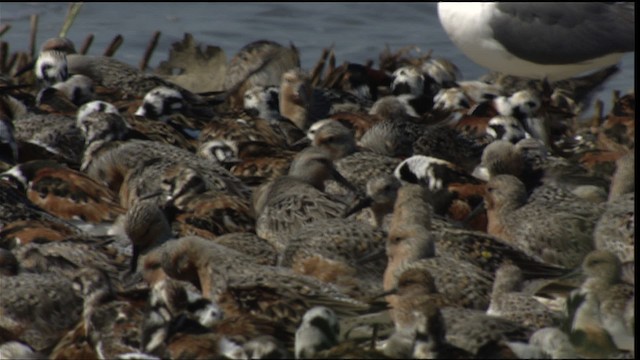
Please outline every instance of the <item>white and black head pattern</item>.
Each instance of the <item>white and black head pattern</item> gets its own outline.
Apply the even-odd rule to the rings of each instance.
[[[236,164],[241,161],[237,157],[233,147],[226,142],[222,140],[211,140],[201,144],[198,149],[198,156],[211,160],[219,164],[223,165],[231,165]]]
[[[434,109],[438,110],[449,111],[457,111],[469,109],[471,106],[471,102],[465,92],[459,87],[442,88],[434,97]]]
[[[76,125],[83,133],[87,144],[99,139],[103,140],[118,139],[122,139],[127,134],[128,130],[126,122],[120,115],[116,107],[109,103],[102,101],[92,101],[81,106],[78,110],[76,118]]]
[[[63,51],[45,51],[40,53],[35,65],[35,74],[37,79],[47,86],[49,86],[67,80],[68,76],[68,69],[66,55]]]
[[[164,86],[160,86],[153,89],[146,94],[143,100],[143,103],[134,114],[138,116],[143,116],[152,119],[157,119],[161,120],[166,116],[183,111],[186,105],[183,97],[179,91]]]
[[[534,115],[541,107],[541,102],[538,96],[529,90],[521,90],[508,97],[503,96],[499,96],[494,99],[494,105],[496,106],[496,110],[502,115],[508,115],[513,116],[521,120]]]
[[[316,134],[319,130],[319,129],[328,124],[336,120],[330,119],[325,119],[317,121],[310,126],[308,131],[307,132],[307,138],[312,141],[314,141]]]
[[[486,133],[495,140],[505,140],[514,144],[521,140],[530,136],[525,130],[519,120],[512,116],[498,115],[489,120]]]
[[[332,347],[338,344],[339,324],[336,316],[332,309],[322,306],[317,306],[307,311],[303,317],[302,322],[295,334],[295,358],[309,358],[318,352]]]
[[[247,342],[242,346],[249,359],[282,359],[291,358],[291,356],[283,345],[274,337],[270,335],[262,335]]]
[[[271,119],[278,116],[280,114],[279,109],[279,86],[256,86],[247,90],[244,95],[244,110],[251,115],[266,119]]]
[[[448,161],[430,156],[419,155],[415,155],[406,159],[399,164],[394,171],[394,176],[404,183],[421,184],[427,185],[430,190],[435,192],[442,189],[452,182],[467,182],[469,177],[464,171]]]
[[[95,91],[93,81],[87,76],[79,74],[74,74],[65,81],[54,84],[53,87],[61,91],[75,104],[79,106],[93,99]]]
[[[392,73],[393,80],[391,86],[392,93],[395,95],[410,94],[414,96],[421,96],[424,92],[425,77],[418,68],[410,66],[405,66],[398,69]]]
[[[424,62],[421,67],[421,71],[425,74],[430,77],[438,84],[443,85],[447,85],[455,82],[461,77],[461,73],[457,66],[450,61],[446,59],[440,58],[431,58]]]
[[[79,108],[76,115],[76,119],[78,127],[80,127],[80,122],[88,115],[94,112],[110,113],[119,114],[118,109],[112,104],[101,100],[97,100],[86,103]]]

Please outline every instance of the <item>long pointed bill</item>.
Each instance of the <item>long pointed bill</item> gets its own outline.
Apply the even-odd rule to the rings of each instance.
[[[360,190],[357,188],[352,184],[345,178],[335,169],[332,169],[332,174],[333,179],[352,192],[357,195],[360,195]]]
[[[155,197],[163,195],[163,191],[158,191],[156,192],[155,192],[143,195],[138,198],[138,200],[146,200]]]
[[[139,255],[140,253],[140,248],[137,244],[133,244],[132,249],[132,256],[130,266],[130,273],[135,273],[137,269]]]
[[[484,200],[474,208],[467,216],[462,222],[463,227],[468,227],[469,223],[479,214],[483,211],[485,211],[485,209]]]
[[[386,256],[386,250],[380,250],[378,251],[372,252],[356,260],[357,264],[361,265],[374,261],[382,259]]]
[[[374,200],[370,197],[366,197],[361,199],[357,202],[354,202],[354,204],[346,210],[343,216],[344,218],[348,217],[353,214],[356,213],[365,208],[370,207]]]
[[[300,147],[302,148],[311,145],[311,140],[306,136],[304,136],[290,145],[291,148],[296,148]]]
[[[372,299],[375,299],[388,296],[397,294],[399,288],[395,287],[391,289],[378,294],[373,296]]]
[[[22,68],[18,69],[18,70],[13,77],[17,77],[16,78],[29,71],[34,69],[36,62],[36,60],[34,60],[24,65]]]
[[[584,276],[584,274],[582,270],[582,268],[580,265],[578,266],[572,270],[568,271],[566,274],[562,275],[557,278],[558,280],[562,280],[571,279],[579,277]]]

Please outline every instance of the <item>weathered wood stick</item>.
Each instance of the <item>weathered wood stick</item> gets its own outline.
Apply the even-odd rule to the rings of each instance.
[[[152,36],[152,37],[147,47],[139,65],[139,67],[141,71],[145,71],[147,67],[151,57],[154,51],[157,46],[161,33],[160,31],[156,31]]]
[[[6,66],[8,57],[8,51],[9,47],[7,42],[3,41],[1,42],[0,43],[0,73],[4,75],[7,71],[7,70]]]
[[[77,2],[79,3],[71,3],[69,7],[69,10],[66,17],[58,36],[61,37],[66,37],[68,32],[68,31],[73,23],[83,4],[82,2]]]
[[[124,40],[123,39],[122,35],[118,34],[112,41],[105,51],[103,55],[104,56],[109,57],[113,56],[118,49],[122,44]]]
[[[36,42],[38,23],[39,16],[37,14],[33,14],[30,18],[30,35],[29,50],[29,54],[32,60],[34,58],[36,49]]]
[[[94,34],[89,34],[86,38],[83,44],[80,49],[79,53],[85,56],[88,51],[93,42],[94,38]]]
[[[2,24],[4,25],[0,26],[0,37],[4,35],[7,31],[11,29],[11,25],[9,24]]]

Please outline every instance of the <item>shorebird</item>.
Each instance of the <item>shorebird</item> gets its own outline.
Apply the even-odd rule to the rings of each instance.
[[[66,56],[67,53],[75,53],[75,47],[72,41],[66,38],[51,38],[41,45],[40,52],[34,66],[36,78],[43,83],[48,86],[67,80],[69,74]]]
[[[291,358],[292,355],[286,349],[283,344],[274,337],[270,335],[261,335],[243,344],[243,348],[245,352],[250,359],[280,359]]]
[[[279,110],[279,87],[273,85],[269,86],[255,86],[246,90],[244,94],[243,103],[243,107],[244,111],[251,115],[253,115],[268,120],[279,120],[281,117]]]
[[[282,133],[267,120],[257,117],[252,117],[240,114],[240,115],[231,113],[219,116],[216,120],[209,123],[203,128],[199,141],[200,144],[212,140],[219,140],[224,141],[231,146],[234,151],[238,151],[243,142],[258,141],[263,142],[277,148],[288,149],[287,137]]]
[[[381,175],[383,176],[373,177],[367,182],[366,189],[366,197],[350,206],[345,213],[345,216],[349,216],[367,207],[371,209],[372,216],[370,218],[370,224],[379,229],[383,229],[385,216],[392,213],[397,196],[397,192],[402,185],[400,181],[395,176],[389,175]]]
[[[451,359],[459,358],[459,359],[472,357],[473,355],[467,351],[453,345],[446,341],[446,330],[443,316],[439,308],[435,307],[423,307],[416,311],[422,311],[416,319],[415,330],[415,338],[412,357],[416,359],[442,359],[446,358]]]
[[[151,141],[138,140],[118,141],[99,140],[89,145],[85,153],[83,168],[89,176],[105,181],[111,190],[119,192],[122,206],[128,207],[139,197],[159,192],[162,174],[179,163],[192,167],[200,173],[208,184],[210,189],[215,189],[244,197],[249,197],[251,191],[247,186],[221,166],[212,163],[208,160],[200,158],[188,151],[168,144]]]
[[[358,123],[354,125],[356,132],[355,134],[358,146],[363,149],[367,149],[375,153],[392,157],[404,158],[413,154],[412,142],[407,141],[407,131],[402,124],[395,120],[390,119],[380,120],[374,115],[365,114],[358,116],[366,121],[363,125],[357,127]],[[340,121],[345,117],[335,113],[332,117]],[[359,127],[363,133],[358,137]]]
[[[240,144],[238,147],[236,162],[230,168],[230,172],[237,177],[250,186],[261,184],[281,176],[287,175],[291,164],[297,153],[292,151],[273,146],[261,141],[248,141]],[[232,157],[231,161],[234,161]]]
[[[479,142],[466,136],[460,131],[449,126],[433,126],[425,129],[416,135],[418,136],[413,143],[413,149],[414,155],[422,155],[434,157],[448,161],[459,166],[469,173],[471,173],[480,161],[485,144]]]
[[[398,164],[400,160],[387,154],[380,154],[365,148],[357,146],[353,132],[348,128],[337,121],[329,120],[322,120],[311,127],[318,126],[313,135],[313,147],[324,149],[328,151],[334,161],[336,169],[351,183],[364,193],[368,180],[374,177],[391,173]],[[340,190],[333,186],[328,190],[332,193],[339,193]],[[385,139],[377,138],[379,139],[371,139],[370,143],[376,142],[373,140],[384,141]]]
[[[253,232],[235,232],[219,236],[211,240],[212,241],[249,256],[253,259],[256,264],[273,266],[277,265],[278,259],[278,254],[273,246],[266,240],[260,237]]]
[[[529,203],[534,203],[544,206],[552,206],[557,210],[566,211],[584,216],[594,225],[604,210],[603,203],[607,184],[605,179],[593,176],[585,169],[579,165],[560,157],[546,156],[546,149],[542,143],[532,138],[520,140],[516,145],[502,140],[494,141],[486,147],[482,157],[482,162],[477,169],[487,169],[489,177],[501,174],[513,175],[523,182],[527,191]]]
[[[35,205],[52,214],[66,220],[79,220],[93,223],[108,222],[114,221],[117,216],[124,213],[124,209],[120,206],[118,197],[102,183],[97,181],[83,173],[53,161],[41,160],[35,160],[20,164],[0,175],[1,176],[12,176],[22,184],[27,196]]]
[[[48,83],[63,81],[71,74],[79,74],[84,75],[92,79],[96,85],[100,85],[110,89],[119,91],[125,96],[140,98],[149,91],[158,86],[168,86],[179,91],[186,97],[196,102],[200,100],[199,96],[192,93],[155,75],[147,74],[129,65],[111,57],[82,55],[76,52],[73,42],[67,38],[50,38],[43,43],[35,66],[36,76]]]
[[[557,328],[551,327],[546,327],[541,329],[540,329],[531,335],[529,342],[531,345],[539,347],[543,354],[549,354],[553,359],[570,358],[576,358],[578,355],[570,341],[569,336],[564,332]]]
[[[610,251],[618,256],[621,261],[625,262],[634,260],[635,238],[635,191],[621,196],[617,199],[607,204],[607,208],[598,221],[594,230],[595,246],[596,249]]]
[[[507,74],[538,79],[546,78],[551,81],[570,77],[585,72],[617,63],[625,52],[635,51],[634,3],[510,3],[506,2],[486,3],[438,3],[438,14],[443,27],[455,45],[468,57],[481,66]]]
[[[335,169],[330,156],[326,151],[320,148],[310,147],[299,153],[291,165],[288,175],[280,177],[259,187],[253,194],[253,203],[256,216],[256,231],[258,235],[272,242],[275,248],[280,252],[286,245],[287,237],[309,223],[322,219],[341,217],[347,205],[324,192],[324,181],[330,179],[334,179],[356,193],[358,191]]]
[[[474,354],[480,358],[502,357],[511,358],[516,358],[509,345],[511,342],[521,342],[526,343],[533,331],[529,328],[523,326],[515,322],[499,317],[487,315],[485,312],[471,309],[451,307],[443,307],[441,309],[447,331],[446,340],[453,345]]]
[[[281,81],[281,77],[283,73],[289,70],[300,66],[299,51],[293,44],[288,48],[270,40],[258,40],[248,44],[238,51],[230,61],[226,71],[224,88],[229,94],[231,107],[237,109],[241,109],[243,104],[243,97],[246,91],[254,86],[262,86],[279,85]]]
[[[419,219],[425,222],[420,226],[428,227],[427,220],[431,223],[438,254],[472,264],[490,274],[494,273],[504,262],[516,264],[522,268],[525,279],[544,277],[555,277],[565,274],[567,270],[559,267],[546,264],[539,257],[530,256],[513,246],[497,238],[483,232],[459,229],[441,225],[434,219],[427,218],[432,211],[424,205],[429,202],[415,196],[416,203],[408,202],[405,208],[414,209],[407,214],[420,213]],[[403,221],[402,212],[394,213],[394,206],[397,196],[397,179],[391,175],[386,177],[373,179],[368,183],[372,185],[368,190],[367,198],[351,207],[347,214],[371,203],[375,218],[381,218],[388,214],[393,213],[392,222],[395,217],[395,223],[408,225],[412,222]],[[407,244],[404,248],[410,256],[417,256],[419,248],[430,252],[428,242],[418,241],[409,237],[411,245]],[[416,235],[423,231],[418,228],[404,230],[403,226],[395,225],[396,229],[405,237],[412,234]],[[366,255],[367,259],[376,259],[385,256],[384,251]],[[413,186],[413,191],[404,188],[403,193],[419,194],[420,187]],[[367,260],[361,258],[361,263]],[[411,200],[412,195],[406,197]]]
[[[130,271],[133,272],[137,269],[140,256],[145,254],[166,241],[173,237],[170,225],[162,210],[153,202],[141,200],[134,203],[128,210],[125,216],[124,223],[124,232],[130,240],[132,245],[132,253],[130,265]]]
[[[616,170],[612,179],[608,198],[610,202],[625,194],[635,191],[635,152],[633,148],[626,154],[619,158],[616,162]]]
[[[163,122],[169,125],[186,138],[191,139],[195,139],[199,138],[202,128],[211,122],[215,114],[210,106],[200,104],[195,101],[189,101],[189,97],[183,94],[185,92],[172,87],[166,86],[159,86],[152,89],[144,95],[142,103],[132,115],[158,121]]]
[[[0,345],[0,357],[4,359],[20,359],[33,360],[46,357],[44,354],[35,351],[29,346],[21,342],[17,341],[8,341]]]
[[[77,296],[73,290],[71,281],[65,277],[52,274],[21,273],[15,276],[1,277],[3,290],[0,294],[0,326],[3,330],[2,336],[8,336],[9,338],[20,339],[37,351],[45,351],[52,347],[80,320],[82,313],[82,298]]]
[[[196,152],[199,157],[208,159],[228,169],[234,165],[239,163],[240,161],[237,157],[233,148],[223,140],[208,140],[208,141],[200,143]]]
[[[92,266],[100,269],[106,273],[114,282],[119,281],[120,275],[126,268],[126,261],[129,257],[116,249],[111,239],[105,239],[86,236],[71,236],[61,241],[52,241],[44,243],[38,243],[34,242],[17,247],[13,251],[20,263],[20,270],[36,273],[51,273],[63,277],[71,278],[81,269],[88,266]]]
[[[516,265],[510,264],[504,264],[496,271],[493,286],[490,305],[487,311],[487,315],[499,316],[520,323],[528,327],[533,327],[538,329],[547,326],[551,326],[558,325],[560,319],[560,313],[555,313],[529,295],[521,293],[523,279],[522,272]]]
[[[17,259],[13,253],[7,249],[3,248],[0,248],[0,277],[7,276],[12,276],[17,275],[20,269],[20,266]]]
[[[35,239],[43,239],[51,237],[58,240],[62,239],[72,234],[76,235],[80,234],[80,230],[71,224],[52,215],[44,211],[40,208],[32,204],[26,197],[22,191],[17,190],[15,184],[11,184],[10,179],[0,177],[0,223],[3,227],[2,231],[3,247],[9,248],[29,242]],[[13,244],[8,244],[13,240]]]
[[[427,271],[434,279],[434,284],[439,290],[442,297],[450,305],[468,307],[485,310],[489,303],[489,296],[492,278],[488,273],[468,262],[455,259],[445,254],[437,253],[436,234],[431,227],[432,208],[427,202],[427,191],[419,185],[408,184],[399,189],[397,198],[386,244],[386,252],[388,261],[383,278],[383,285],[385,292],[395,287],[403,273],[416,269]]]
[[[605,250],[594,250],[585,257],[580,270],[587,277],[579,289],[571,293],[569,300],[582,299],[578,304],[572,319],[571,332],[574,343],[579,350],[588,351],[594,350],[609,352],[618,350],[634,351],[634,331],[632,318],[627,320],[629,303],[634,301],[635,288],[631,285],[621,281],[621,263],[617,256]],[[595,350],[592,345],[607,345]]]
[[[4,223],[0,236],[2,239],[1,246],[8,249],[34,242],[40,242],[61,241],[70,237],[80,234],[81,230],[72,225],[41,211],[39,212],[52,217],[39,217],[38,212],[24,212],[22,207],[13,205],[9,211],[20,214],[18,219],[8,220],[3,219]],[[0,212],[5,209],[0,208]],[[26,217],[23,219],[19,218]]]
[[[275,86],[254,86],[246,91],[244,97],[244,111],[249,115],[267,120],[274,130],[283,134],[287,142],[290,146],[304,137],[304,132],[292,122],[281,115],[279,109],[279,87]]]
[[[12,121],[8,117],[3,115],[4,116],[0,116],[0,147],[2,155],[0,155],[0,161],[8,166],[15,165],[18,161],[18,146],[16,140],[14,136],[14,127]]]
[[[486,214],[475,215],[472,219],[467,220],[473,209],[481,203],[484,192],[484,182],[472,176],[458,166],[448,161],[429,156],[415,155],[402,161],[394,170],[394,176],[404,183],[419,184],[426,187],[430,192],[429,201],[432,205],[436,214],[459,222],[468,221],[471,228],[481,231],[486,231]]]
[[[411,328],[415,329],[421,317],[424,322],[424,316],[435,311],[441,311],[444,321],[432,324],[443,327],[436,332],[442,335],[446,327],[446,341],[452,345],[470,353],[483,357],[489,355],[480,356],[484,352],[499,351],[501,342],[519,339],[528,340],[528,330],[520,325],[501,318],[488,316],[481,311],[450,306],[447,300],[438,290],[433,277],[427,269],[421,268],[410,268],[399,276],[397,285],[388,292],[398,298],[393,302],[394,320],[397,332],[401,332]]]
[[[74,341],[88,343],[95,352],[99,358],[114,358],[118,355],[137,351],[140,347],[140,332],[149,291],[147,289],[124,291],[117,291],[113,286],[109,278],[103,271],[90,267],[79,269],[73,281],[73,288],[84,300],[81,322],[76,326],[83,330]]]
[[[54,89],[61,92],[64,96],[76,106],[79,106],[94,99],[95,93],[93,82],[91,79],[86,76],[80,74],[76,74],[71,76],[63,82],[58,82],[50,86]],[[40,100],[44,97],[43,93],[47,89],[44,89],[37,95]],[[41,103],[41,100],[36,102]]]
[[[593,248],[593,220],[581,214],[572,212],[570,204],[557,208],[557,202],[552,199],[548,201],[529,201],[524,184],[513,175],[498,175],[489,180],[485,197],[485,202],[488,218],[488,233],[502,239],[530,255],[537,256],[552,264],[569,267],[577,266],[585,255]]]
[[[39,91],[35,100],[37,108],[41,111],[59,113],[71,113],[76,111],[78,106],[92,100],[95,96],[94,86],[92,80],[84,75],[77,74],[72,76],[65,81],[56,83]]]
[[[318,352],[322,350],[328,349],[338,344],[338,336],[340,332],[338,320],[334,312],[329,308],[322,306],[318,306],[308,310],[303,316],[302,321],[295,334],[295,354],[296,358],[311,358]]]
[[[205,179],[197,170],[186,165],[178,164],[163,174],[160,186],[164,200],[162,208],[176,230],[179,236],[196,235],[208,238],[213,238],[227,233],[249,231],[255,231],[255,217],[248,199],[240,196],[229,194],[210,188]]]
[[[280,84],[279,105],[280,113],[285,117],[292,121],[297,127],[306,132],[315,121],[326,118],[329,114],[330,110],[330,104],[327,100],[320,96],[315,94],[308,75],[298,67],[287,71],[282,74],[282,79]]]
[[[285,249],[280,254],[279,265],[290,267],[297,273],[314,277],[323,282],[331,283],[348,295],[358,299],[368,296],[372,296],[382,291],[380,279],[383,273],[386,263],[385,258],[363,264],[358,263],[360,259],[368,254],[383,250],[385,233],[361,222],[339,218],[314,221],[292,234]]]
[[[436,82],[431,77],[425,76],[419,68],[412,66],[405,66],[395,70],[392,75],[393,80],[390,87],[392,94],[402,101],[407,103],[413,111],[414,114],[419,116],[429,111],[433,108],[434,100],[434,96],[440,88],[432,83]]]
[[[177,279],[188,281],[200,288],[204,297],[215,301],[223,311],[226,317],[242,319],[252,318],[269,326],[278,339],[289,343],[293,334],[303,315],[307,310],[317,305],[330,306],[338,315],[353,315],[365,310],[369,307],[344,295],[331,285],[323,283],[313,278],[297,274],[286,268],[253,264],[250,257],[209,240],[195,237],[187,237],[168,242],[150,253],[145,259],[145,278],[153,278],[160,269],[167,275]]]
[[[489,120],[486,131],[487,135],[491,136],[495,140],[506,140],[514,144],[523,139],[530,136],[516,117],[508,115],[497,115]]]
[[[76,125],[76,121],[70,116],[54,113],[39,113],[27,112],[13,119],[13,124],[15,128],[14,134],[16,141],[20,141],[32,143],[63,159],[65,163],[77,166],[80,162],[82,155],[85,139],[81,131]],[[20,143],[18,149],[21,149]]]

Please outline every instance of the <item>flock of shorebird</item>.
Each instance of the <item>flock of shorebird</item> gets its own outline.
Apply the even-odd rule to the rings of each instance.
[[[72,42],[62,37],[46,40],[34,65],[35,85],[26,88],[5,77],[0,104],[0,358],[104,359],[215,358],[515,358],[634,357],[634,154],[635,94],[616,96],[611,112],[584,125],[577,121],[584,95],[611,75],[611,68],[568,81],[536,82],[500,75],[485,81],[461,81],[456,67],[447,60],[401,52],[381,54],[380,67],[349,63],[335,67],[327,52],[312,72],[301,71],[297,49],[261,39],[246,46],[229,62],[222,94],[198,94],[108,57],[77,54]]]

